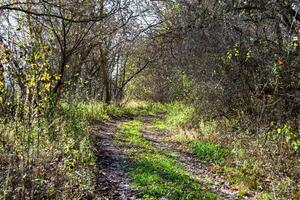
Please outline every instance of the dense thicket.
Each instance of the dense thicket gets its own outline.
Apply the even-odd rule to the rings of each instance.
[[[299,110],[299,6],[296,1],[181,1],[170,3],[149,3],[141,1],[98,1],[100,2],[88,1],[82,4],[79,9],[74,9],[78,3],[70,1],[59,4],[35,1],[17,4],[6,1],[1,7],[3,28],[1,37],[2,45],[2,86],[6,91],[2,101],[8,105],[17,91],[11,88],[18,87],[24,96],[30,77],[26,73],[36,76],[42,75],[34,71],[34,66],[49,69],[49,73],[54,79],[48,89],[57,97],[64,93],[77,94],[82,98],[100,98],[107,102],[122,98],[125,87],[132,77],[146,69],[152,70],[144,81],[152,82],[158,86],[149,90],[155,100],[170,100],[184,96],[194,102],[201,111],[209,116],[251,115],[258,116],[258,121],[269,119],[283,123],[292,120],[296,129]],[[5,108],[2,103],[2,112],[8,112],[9,108]],[[180,88],[177,81],[181,82]]]
[[[158,67],[154,69],[156,75],[151,77],[158,86],[157,90],[163,89],[168,95],[161,95],[162,100],[168,101],[175,98],[179,91],[193,102],[205,116],[224,116],[228,117],[245,115],[250,116],[252,123],[254,115],[257,121],[263,123],[265,119],[283,123],[289,120],[294,122],[294,128],[297,128],[299,119],[299,79],[300,62],[299,51],[299,4],[294,1],[221,1],[212,3],[211,1],[190,1],[175,4],[167,14],[160,12],[159,16],[168,22],[163,29],[153,35],[158,45],[158,51],[162,51],[164,56],[158,62]],[[164,84],[157,83],[156,79],[161,79]],[[175,83],[172,88],[168,82]]]

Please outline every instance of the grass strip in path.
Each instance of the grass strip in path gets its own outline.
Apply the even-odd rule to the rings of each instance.
[[[116,135],[116,139],[128,146],[128,150],[132,153],[133,161],[129,167],[128,170],[129,175],[132,180],[132,187],[139,190],[143,199],[156,199],[164,197],[170,199],[217,199],[217,196],[213,193],[209,191],[203,190],[200,182],[189,177],[188,173],[179,166],[173,156],[169,153],[155,147],[143,137],[141,130],[143,123],[139,121],[131,121],[129,122],[124,122],[120,128]]]

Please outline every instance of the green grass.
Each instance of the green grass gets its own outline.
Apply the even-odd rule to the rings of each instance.
[[[194,108],[178,102],[164,104],[144,101],[138,102],[129,102],[125,104],[121,105],[117,104],[106,104],[100,101],[93,101],[66,103],[67,102],[62,103],[62,109],[74,114],[78,116],[83,117],[88,120],[104,120],[108,119],[112,117],[120,117],[126,115],[139,115],[141,114],[154,116],[161,113],[165,114],[164,120],[159,121],[167,126],[174,127],[182,125],[188,122],[193,116]]]
[[[129,175],[133,182],[131,186],[141,191],[141,198],[146,199],[157,199],[161,197],[165,197],[171,199],[217,199],[216,195],[210,192],[201,189],[201,183],[197,180],[192,179],[188,176],[187,172],[182,169],[176,161],[171,153],[158,149],[151,145],[151,143],[144,138],[141,132],[142,123],[138,121],[130,121],[122,124],[116,136],[117,139],[122,142],[132,146],[130,150],[133,154],[133,161],[128,169]]]
[[[189,122],[193,117],[195,110],[193,107],[189,106],[179,102],[175,102],[166,105],[166,109],[167,111],[165,119],[165,123],[169,126],[175,128],[173,127],[181,126]]]
[[[155,115],[159,113],[165,113],[168,108],[165,104],[155,103],[143,101],[144,102],[130,102],[122,105],[118,104],[108,104],[98,101],[93,100],[91,101],[81,102],[65,103],[67,102],[62,103],[63,110],[73,114],[79,117],[82,117],[87,120],[98,120],[100,121],[109,119],[113,117],[120,117],[128,115],[138,115],[142,114],[149,115]]]
[[[65,103],[62,103],[62,108],[66,111],[73,114],[74,115],[83,118],[87,120],[98,120],[100,121],[109,119],[112,117],[120,117],[127,114],[130,110],[115,104],[108,105],[100,101],[90,101],[86,102],[74,102],[69,104]]]
[[[207,142],[198,141],[194,143],[193,147],[193,151],[200,160],[208,162],[212,162],[215,164],[221,164],[224,159],[224,157],[228,154],[228,150],[225,149],[218,145],[217,145]]]
[[[184,104],[179,102],[172,102],[174,103],[162,104],[161,104],[160,108],[163,113],[165,114],[163,118],[161,119],[155,119],[150,127],[151,129],[156,130],[166,131],[167,130],[171,130],[175,131],[180,127],[184,125],[190,121],[193,117],[193,115],[195,111],[193,107]]]
[[[221,172],[225,175],[225,179],[232,185],[239,188],[239,195],[242,196],[252,191],[262,187],[259,174],[254,171],[252,166],[244,163],[259,163],[259,161],[252,160],[244,155],[240,155],[244,149],[240,149],[238,152],[234,151],[236,143],[228,145],[226,148],[215,144],[220,144],[220,126],[233,127],[237,127],[237,120],[233,119],[228,120],[224,119],[211,120],[199,123],[195,130],[186,129],[187,125],[192,121],[196,110],[192,107],[179,102],[168,103],[166,104],[146,102],[131,102],[123,106],[122,112],[133,115],[145,114],[146,115],[155,115],[163,113],[162,118],[156,117],[148,128],[159,131],[171,131],[174,135],[165,139],[179,142],[186,147],[197,156],[199,160],[219,165]],[[144,198],[155,198],[165,196],[171,199],[189,199],[191,195],[193,199],[198,197],[193,192],[195,186],[188,190],[184,189],[186,185],[190,186],[196,183],[184,178],[185,174],[175,167],[176,163],[170,154],[156,149],[147,141],[141,136],[140,131],[141,122],[134,121],[133,124],[125,124],[122,131],[123,137],[119,136],[125,142],[134,146],[139,146],[140,149],[130,149],[137,154],[134,164],[130,167],[132,179],[134,180],[135,186],[143,191]],[[174,178],[172,170],[178,172],[177,178]],[[182,179],[184,183],[178,184],[175,180]],[[277,192],[281,191],[289,191],[280,187]],[[177,197],[179,192],[183,196]],[[173,181],[177,184],[172,185]]]
[[[166,123],[164,119],[155,118],[154,120],[153,118],[152,124],[148,127],[152,130],[165,131],[167,131],[169,128]]]
[[[138,102],[129,102],[124,105],[124,107],[127,111],[128,113],[135,114],[136,114],[155,115],[159,113],[165,113],[167,110],[165,104],[150,102],[145,101],[142,101]]]

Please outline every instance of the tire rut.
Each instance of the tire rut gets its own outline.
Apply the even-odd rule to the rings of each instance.
[[[152,131],[148,129],[149,125],[150,127],[152,120],[158,117],[150,116],[142,116],[138,119],[145,123],[144,126],[145,127],[142,132],[145,139],[149,141],[155,147],[165,151],[172,155],[177,155],[173,157],[177,162],[184,170],[188,172],[189,176],[193,179],[203,180],[202,182],[204,187],[209,190],[220,196],[222,200],[230,200],[247,199],[246,197],[242,198],[239,198],[236,191],[230,191],[229,183],[225,182],[222,175],[213,173],[209,168],[213,166],[213,165],[202,162],[195,157],[195,155],[189,152],[183,148],[180,144],[173,142],[164,140],[164,138],[172,135],[172,132]],[[212,180],[209,182],[204,180]]]
[[[105,200],[107,199],[120,200],[131,199],[133,200],[138,199],[138,191],[129,187],[131,182],[126,171],[126,167],[131,163],[130,158],[132,156],[128,151],[129,147],[115,140],[114,136],[122,122],[127,122],[134,119],[132,118],[122,118],[120,119],[115,119],[102,122],[95,122],[91,123],[91,131],[90,131],[94,144],[95,152],[97,159],[97,163],[100,171],[96,181],[96,188],[99,195],[97,199]],[[155,147],[169,153],[185,171],[187,171],[191,178],[200,180],[203,184],[204,188],[213,192],[218,195],[224,200],[233,200],[242,199],[237,197],[237,192],[233,192],[229,190],[229,184],[222,179],[222,175],[216,174],[209,169],[212,165],[199,161],[194,155],[186,150],[179,144],[170,141],[166,141],[163,139],[173,133],[158,131],[150,131],[148,127],[149,127],[154,119],[163,117],[160,115],[156,116],[140,115],[133,118],[144,123],[142,131],[143,136]],[[249,199],[245,197],[244,199]]]
[[[106,200],[106,199],[121,200],[130,199],[134,200],[137,199],[137,191],[130,188],[130,180],[125,170],[130,162],[128,153],[126,148],[119,143],[114,140],[114,136],[121,122],[128,121],[128,119],[121,119],[117,120],[113,120],[102,122],[96,122],[92,123],[91,128],[91,135],[93,139],[94,146],[97,159],[97,164],[100,170],[99,174],[96,181],[96,188],[98,195],[97,199]]]

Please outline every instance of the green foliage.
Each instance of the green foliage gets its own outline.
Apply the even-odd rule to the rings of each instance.
[[[62,170],[68,175],[69,179],[64,185],[64,187],[69,188],[73,188],[73,191],[81,196],[92,197],[95,193],[94,181],[95,177],[96,165],[95,158],[92,145],[90,138],[88,134],[87,123],[83,117],[73,116],[69,113],[66,113],[66,125],[63,131],[65,136],[61,138],[61,147],[63,147],[64,155],[65,157],[62,164]]]
[[[81,102],[65,103],[67,102],[62,103],[63,109],[68,111],[77,116],[82,117],[87,120],[106,120],[112,117],[120,117],[128,115],[134,115],[138,114],[153,115],[166,112],[167,108],[163,104],[148,102],[130,102],[124,105],[114,104],[107,104],[103,102],[99,101],[87,101],[85,102]]]
[[[173,127],[180,126],[185,124],[189,122],[192,118],[195,110],[194,109],[194,108],[188,105],[182,104],[184,103],[175,102],[174,103],[168,104],[166,106],[167,113],[166,115],[165,122],[169,125]]]
[[[49,125],[48,120],[41,118],[33,121],[30,127],[21,121],[0,120],[0,130],[2,134],[0,149],[1,168],[0,172],[5,176],[0,181],[1,188],[0,193],[1,199],[20,198],[24,195],[29,197],[33,192],[42,198],[51,199],[58,198],[60,199],[80,197],[93,197],[95,190],[93,182],[95,177],[95,158],[92,149],[92,145],[87,130],[87,124],[85,119],[74,115],[70,112],[65,112],[60,116],[56,116]],[[54,132],[57,136],[55,140],[50,137]]]
[[[194,152],[200,160],[208,162],[212,162],[215,164],[221,164],[224,158],[228,153],[228,150],[225,149],[218,145],[213,144],[208,142],[204,142],[198,141],[200,142],[195,142],[193,149]]]
[[[184,104],[179,102],[172,102],[174,103],[165,104],[161,104],[161,108],[160,109],[165,112],[165,116],[161,119],[156,119],[154,120],[152,125],[151,126],[152,129],[159,130],[176,129],[188,123],[193,117],[195,111],[193,107]]]
[[[173,88],[173,92],[176,97],[174,98],[180,101],[188,100],[192,99],[192,96],[191,96],[193,88],[191,82],[191,81],[187,73],[184,71],[180,69],[178,71],[177,69],[176,75],[177,75],[179,80],[175,82],[171,81],[170,82],[171,86],[172,84],[171,88]]]
[[[134,160],[128,169],[129,170],[129,174],[133,181],[132,186],[140,191],[142,199],[156,199],[162,197],[173,199],[216,199],[217,197],[212,193],[202,190],[200,182],[196,180],[191,179],[188,175],[176,162],[176,161],[169,152],[160,150],[151,145],[141,134],[141,122],[137,121],[130,121],[122,124],[116,136],[120,141],[128,143],[133,146],[130,150],[135,153],[133,158]]]
[[[167,124],[164,119],[159,119],[157,118],[153,120],[152,123],[149,128],[153,130],[166,131],[169,129],[167,128],[171,128],[167,126]]]
[[[290,125],[286,124],[284,125],[276,130],[276,131],[274,130],[271,134],[271,138],[276,140],[278,141],[283,140],[283,142],[290,146],[296,151],[300,150],[300,142],[298,134],[293,131]]]
[[[127,111],[127,113],[134,114],[141,114],[150,115],[154,115],[167,112],[167,107],[166,109],[165,104],[151,102],[145,101],[134,101],[136,102],[131,101],[124,105],[124,107]]]
[[[239,126],[238,120],[233,118],[232,119],[220,118],[212,120],[201,121],[195,130],[190,133],[192,137],[187,138],[186,132],[182,130],[186,124],[189,124],[195,113],[193,108],[182,103],[176,102],[176,103],[163,104],[156,106],[158,108],[158,113],[164,113],[163,117],[154,119],[149,128],[162,131],[175,131],[175,135],[167,139],[171,139],[184,145],[198,156],[199,160],[207,162],[211,162],[216,165],[220,165],[222,169],[219,173],[223,173],[226,180],[239,189],[239,195],[243,196],[247,194],[251,191],[263,188],[262,174],[266,172],[267,168],[274,168],[265,162],[269,159],[266,155],[271,154],[275,154],[276,152],[283,151],[285,146],[294,151],[291,152],[297,152],[297,135],[289,125],[283,125],[278,128],[272,129],[268,135],[266,145],[270,142],[275,145],[274,152],[270,152],[262,151],[262,140],[263,142],[265,137],[248,140],[251,144],[246,148],[242,143],[243,136],[247,136],[247,132],[243,132],[239,135],[225,140],[221,137],[225,138],[230,135],[222,130],[236,130]],[[255,155],[259,155],[261,159],[258,160],[249,153],[253,147],[260,149],[261,154],[258,154],[258,151],[254,151]],[[280,191],[281,196],[286,195],[288,190]],[[279,142],[280,140],[283,148],[277,149]],[[223,144],[226,148],[216,145],[216,143]],[[295,189],[295,186],[290,186],[290,192]],[[277,167],[280,163],[276,163]],[[265,169],[261,167],[265,165]]]
[[[182,9],[181,5],[178,3],[174,3],[173,7],[176,12],[180,12]]]
[[[98,121],[106,120],[112,117],[120,117],[128,113],[128,109],[127,109],[116,104],[112,104],[108,105],[103,102],[99,101],[88,101],[84,102],[62,103],[62,106],[64,110],[66,110],[74,115],[79,116],[77,117],[82,117],[87,120],[100,120]]]
[[[123,123],[116,135],[117,140],[118,139],[122,139],[121,138],[128,143],[133,143],[143,147],[149,147],[150,143],[145,140],[142,139],[142,135],[140,132],[142,123],[139,121],[135,121],[137,120]]]

